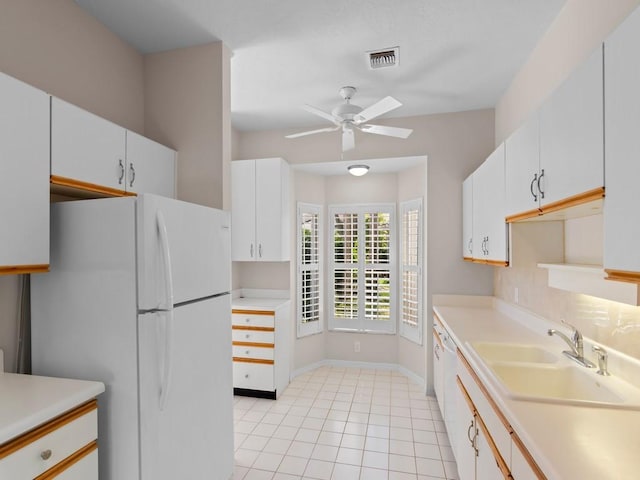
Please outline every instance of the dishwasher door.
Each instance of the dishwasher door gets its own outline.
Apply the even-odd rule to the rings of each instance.
[[[443,370],[444,410],[444,420],[449,440],[455,456],[457,446],[455,437],[457,417],[456,396],[456,387],[457,357],[456,346],[454,342],[446,332],[441,337],[444,351],[442,356]]]

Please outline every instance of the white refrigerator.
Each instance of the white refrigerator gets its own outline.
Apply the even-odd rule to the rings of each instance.
[[[134,197],[77,201],[52,204],[50,273],[31,276],[32,362],[34,374],[104,381],[106,392],[99,397],[99,464],[101,480],[162,480],[189,479],[228,480],[233,472],[233,409],[230,283],[230,222],[228,212],[152,195]]]

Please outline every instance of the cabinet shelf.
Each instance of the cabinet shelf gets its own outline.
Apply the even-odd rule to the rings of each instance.
[[[636,306],[640,305],[640,285],[631,283],[608,280],[606,273],[601,265],[569,264],[560,264],[538,263],[537,267],[548,269],[548,286],[567,291],[589,295],[605,299]]]

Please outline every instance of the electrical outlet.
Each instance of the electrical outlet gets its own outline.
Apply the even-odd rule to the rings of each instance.
[[[354,352],[356,353],[360,353],[360,343],[359,341],[355,341],[354,344]]]
[[[519,302],[519,288],[517,287],[515,287],[514,292],[514,300],[517,305]]]

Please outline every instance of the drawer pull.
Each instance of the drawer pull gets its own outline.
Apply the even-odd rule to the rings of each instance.
[[[249,374],[245,374],[245,378],[248,379],[249,378]]]
[[[248,324],[250,322],[250,318],[246,318],[245,322],[246,321]]]
[[[246,350],[245,353],[245,354],[249,355],[250,354],[250,350]]]
[[[249,339],[250,338],[250,334],[246,334],[245,337],[245,338]]]
[[[50,449],[46,449],[48,450],[45,450],[40,453],[40,457],[45,461],[50,459],[52,455],[52,451]]]

